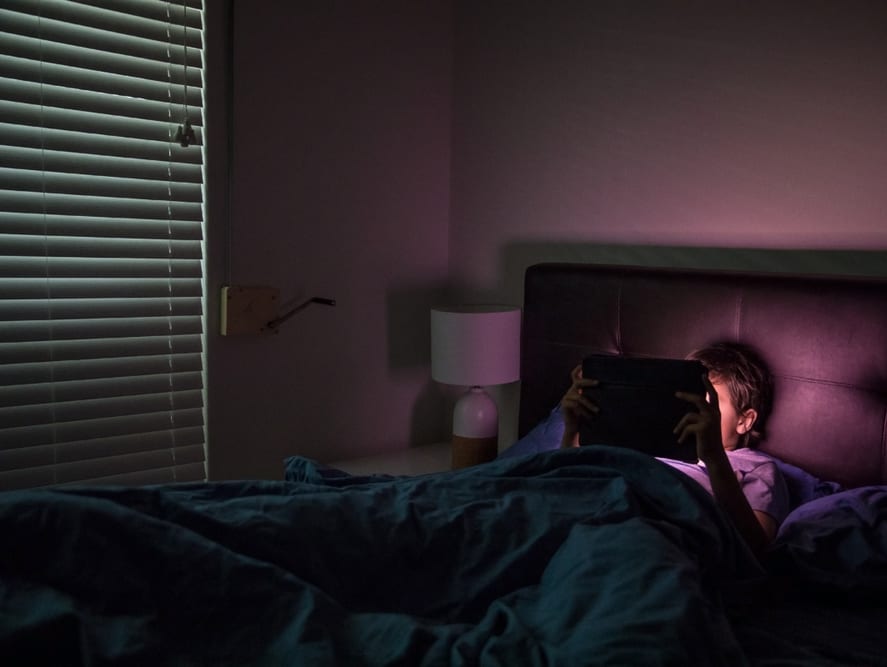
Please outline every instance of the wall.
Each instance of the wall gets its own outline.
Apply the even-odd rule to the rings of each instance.
[[[452,212],[450,264],[454,280],[467,285],[497,288],[506,244],[536,241],[574,243],[837,249],[887,248],[887,149],[887,5],[881,2],[735,2],[685,3],[651,1],[469,2],[457,2]]]
[[[337,307],[314,306],[293,318],[273,337],[221,337],[209,331],[209,462],[211,478],[281,476],[283,458],[296,453],[327,461],[440,439],[444,429],[442,398],[428,376],[428,310],[447,280],[452,56],[452,11],[449,2],[393,0],[383,3],[253,0],[233,3],[233,96],[228,220],[223,220],[221,204],[210,217],[210,307],[213,322],[221,283],[278,286],[289,306],[313,295],[337,298]]]
[[[460,0],[456,3],[452,207],[450,234],[450,278],[467,298],[520,301],[523,269],[535,261],[558,260],[790,270],[887,272],[887,85],[887,4],[878,1],[680,2],[625,0],[534,2]],[[511,388],[504,398],[513,404],[515,393]]]
[[[427,373],[427,308],[437,300],[493,300],[520,303],[522,270],[535,261],[558,260],[869,273],[885,272],[887,244],[883,174],[887,172],[885,10],[880,3],[815,1],[674,3],[657,0],[538,1],[390,0],[383,3],[254,0],[234,3],[232,161],[228,225],[210,215],[210,322],[222,282],[275,284],[292,301],[316,294],[338,298],[338,308],[306,310],[273,338],[222,339],[210,331],[210,468],[212,477],[279,476],[282,457],[297,453],[328,460],[437,440],[446,433],[447,409]],[[503,406],[500,445],[512,440],[517,384],[496,393]]]

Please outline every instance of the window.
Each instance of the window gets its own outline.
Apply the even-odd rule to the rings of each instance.
[[[82,0],[4,0],[0,5],[0,490],[72,482],[155,483],[205,479],[204,376],[204,176],[201,0]],[[186,114],[196,133],[192,144],[183,148],[176,137]]]

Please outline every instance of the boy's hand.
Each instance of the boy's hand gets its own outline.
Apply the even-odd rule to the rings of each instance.
[[[593,417],[599,410],[597,405],[591,400],[583,395],[583,389],[598,385],[598,380],[583,378],[581,365],[577,365],[571,372],[572,384],[561,400],[560,406],[565,428],[561,447],[578,446],[578,434],[580,425],[583,420]]]
[[[721,418],[717,392],[706,375],[702,378],[707,391],[708,399],[697,394],[682,392],[675,392],[677,397],[694,405],[698,411],[691,411],[684,415],[673,431],[678,437],[678,442],[683,444],[688,437],[695,436],[696,440],[697,458],[707,463],[715,457],[724,457],[724,452],[721,431]]]

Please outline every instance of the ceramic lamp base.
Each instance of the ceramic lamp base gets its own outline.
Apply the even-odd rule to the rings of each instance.
[[[495,402],[481,387],[472,387],[460,397],[454,408],[452,462],[454,469],[467,467],[495,459],[498,452],[498,414]]]
[[[454,435],[452,443],[452,469],[459,469],[487,462],[495,459],[498,453],[498,440],[497,436],[482,438],[474,438]]]

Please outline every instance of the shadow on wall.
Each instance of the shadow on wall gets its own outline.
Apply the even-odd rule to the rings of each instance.
[[[387,364],[391,373],[396,374],[424,376],[427,380],[416,397],[411,413],[409,443],[428,443],[444,440],[449,431],[447,420],[448,410],[453,401],[451,391],[431,379],[430,358],[431,337],[430,330],[430,310],[434,305],[452,303],[453,294],[444,284],[423,284],[389,290],[387,297]]]

